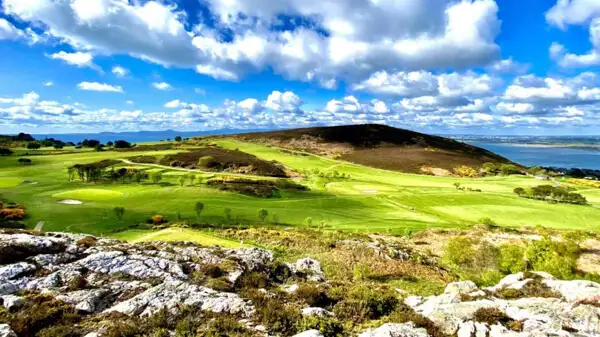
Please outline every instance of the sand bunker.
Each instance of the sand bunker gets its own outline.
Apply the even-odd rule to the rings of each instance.
[[[66,200],[62,200],[58,201],[58,203],[72,205],[79,205],[83,204],[83,202],[79,200],[69,199],[64,199]]]

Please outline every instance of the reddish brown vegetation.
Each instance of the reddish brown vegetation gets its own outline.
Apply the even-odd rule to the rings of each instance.
[[[420,173],[423,166],[435,167],[451,170],[459,165],[480,166],[485,162],[504,163],[510,163],[509,160],[484,149],[450,139],[382,125],[358,125],[312,128],[244,134],[236,136],[242,140],[260,142],[276,146],[309,152],[317,154],[334,156],[349,161],[373,167],[409,172]]]

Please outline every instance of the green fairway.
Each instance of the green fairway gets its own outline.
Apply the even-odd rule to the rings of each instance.
[[[122,192],[106,189],[89,188],[87,189],[76,189],[58,193],[52,195],[52,197],[62,199],[72,199],[96,201],[97,200],[108,200],[122,197],[123,193]]]
[[[206,246],[219,246],[227,248],[235,248],[250,247],[250,246],[236,241],[219,238],[194,230],[183,228],[169,228],[157,231],[137,230],[130,230],[112,235],[116,239],[127,241],[134,243],[153,241],[190,241],[199,243]]]
[[[344,179],[328,178],[311,175],[308,179],[294,178],[299,183],[310,187],[309,191],[282,190],[279,197],[265,199],[221,191],[196,181],[194,187],[185,182],[183,187],[177,179],[191,170],[148,164],[132,164],[126,161],[116,167],[133,167],[149,173],[162,171],[163,179],[155,185],[148,180],[139,183],[85,183],[78,180],[68,181],[67,168],[72,165],[90,163],[106,159],[122,159],[141,155],[162,156],[184,150],[116,152],[75,151],[70,149],[67,153],[31,156],[32,165],[18,165],[16,156],[0,157],[0,194],[3,198],[25,205],[28,216],[25,223],[32,228],[39,221],[45,221],[44,230],[66,230],[96,234],[108,234],[146,221],[154,215],[161,215],[170,220],[181,218],[196,221],[194,205],[199,200],[205,206],[200,219],[203,223],[285,226],[320,226],[351,231],[403,233],[407,229],[417,230],[435,227],[462,227],[472,225],[487,216],[502,226],[540,226],[596,230],[600,228],[600,189],[577,186],[579,192],[588,198],[591,206],[556,204],[520,198],[513,193],[514,188],[540,185],[545,183],[523,176],[499,176],[474,179],[407,174],[371,168],[346,162],[304,153],[293,153],[272,147],[224,138],[214,141],[225,148],[247,152],[266,160],[274,160],[293,170],[316,170],[344,174]],[[194,175],[204,178],[234,175],[230,173],[204,173],[197,171]],[[113,212],[114,207],[125,207],[125,214],[119,222]],[[259,219],[256,212],[264,207],[270,214],[263,223]],[[460,191],[453,184],[458,182],[466,188],[478,189],[482,192]],[[59,204],[60,200],[79,200],[81,205]],[[123,234],[144,237],[155,233],[127,232]],[[180,237],[177,233],[168,233],[158,237]],[[231,209],[231,219],[226,220],[225,211]]]

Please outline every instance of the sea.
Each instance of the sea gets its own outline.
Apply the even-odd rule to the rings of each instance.
[[[468,143],[488,150],[498,154],[520,164],[527,166],[538,166],[568,168],[576,168],[600,170],[600,149],[590,148],[584,148],[562,147],[521,144],[494,142],[467,141]]]

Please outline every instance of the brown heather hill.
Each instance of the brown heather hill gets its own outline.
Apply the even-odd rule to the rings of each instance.
[[[427,167],[451,170],[458,166],[463,165],[477,167],[487,162],[500,163],[511,163],[508,159],[481,148],[460,142],[451,139],[383,125],[371,124],[355,125],[306,128],[277,131],[242,134],[233,137],[243,140],[264,143],[269,145],[334,157],[355,163],[378,168],[415,173],[423,173],[423,168]]]

